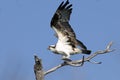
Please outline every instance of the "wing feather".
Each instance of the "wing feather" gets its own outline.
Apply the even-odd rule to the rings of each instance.
[[[54,30],[56,33],[59,40],[60,41],[66,44],[68,44],[74,47],[78,46],[78,45],[86,49],[86,46],[81,42],[76,39],[76,33],[75,35],[73,28],[72,30],[70,23],[69,25],[70,16],[72,12],[72,4],[69,4],[69,0],[67,0],[64,4],[64,1],[60,4],[55,13],[53,17],[52,18],[51,22],[51,26]]]

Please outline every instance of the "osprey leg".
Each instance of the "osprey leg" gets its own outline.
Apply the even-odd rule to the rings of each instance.
[[[72,61],[70,58],[70,54],[66,54],[62,56],[62,60],[71,61]]]

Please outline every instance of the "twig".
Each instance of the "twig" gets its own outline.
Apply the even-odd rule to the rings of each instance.
[[[77,66],[81,66],[85,63],[83,62],[90,62],[96,64],[100,64],[102,62],[97,62],[93,61],[95,62],[89,60],[91,60],[91,59],[100,54],[103,54],[108,53],[113,51],[115,50],[110,50],[111,46],[112,46],[113,42],[110,42],[107,46],[105,50],[98,51],[92,54],[86,58],[84,58],[84,55],[82,59],[73,61],[65,61],[57,66],[52,68],[44,73],[44,75],[46,75],[52,72],[53,72],[58,69],[62,67],[67,65],[77,67],[75,66],[79,67]]]

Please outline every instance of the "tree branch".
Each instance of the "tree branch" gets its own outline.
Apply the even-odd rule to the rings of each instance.
[[[57,70],[58,69],[66,65],[67,64],[63,63],[61,64],[60,64],[57,66],[45,72],[44,71],[44,75],[46,75]]]
[[[44,71],[44,75],[46,75],[50,73],[55,71],[60,68],[67,65],[77,67],[83,66],[84,62],[90,62],[95,64],[99,64],[102,62],[96,62],[90,61],[91,59],[100,54],[103,54],[108,53],[113,51],[115,50],[110,50],[111,46],[112,46],[113,42],[110,42],[107,46],[105,50],[101,50],[96,52],[92,54],[86,58],[84,58],[84,55],[82,59],[73,61],[65,61],[57,66],[52,68],[49,70],[45,72]]]
[[[78,67],[76,66],[82,66],[84,63],[84,55],[83,58],[81,62],[81,64],[77,64],[75,65],[68,61],[69,62],[65,61],[57,66],[52,68],[49,70],[45,72],[44,71],[44,75],[46,75],[57,70],[58,69],[64,66],[70,65],[76,67],[74,66]]]

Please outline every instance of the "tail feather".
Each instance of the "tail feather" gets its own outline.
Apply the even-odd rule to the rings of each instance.
[[[82,53],[87,54],[89,55],[91,52],[91,50],[84,50],[83,48]]]
[[[77,40],[77,43],[81,48],[86,50],[87,48],[81,41]]]

